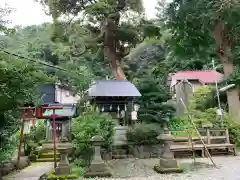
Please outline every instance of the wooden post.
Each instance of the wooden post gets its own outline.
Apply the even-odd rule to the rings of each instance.
[[[210,128],[208,127],[206,127],[206,131],[207,139],[207,144],[211,144],[210,133]]]
[[[226,143],[230,144],[229,133],[228,128],[226,128],[225,133],[226,139]]]
[[[24,134],[23,136],[24,128],[24,124],[25,120],[23,118],[22,120],[21,128],[20,137],[20,141],[18,149],[17,165],[18,168],[20,164],[20,162],[21,150],[23,142],[23,138]]]

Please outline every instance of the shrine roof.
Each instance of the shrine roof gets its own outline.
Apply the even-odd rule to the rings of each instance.
[[[75,115],[76,111],[76,106],[71,104],[72,105],[68,104],[51,104],[48,106],[61,106],[64,108],[62,109],[57,109],[55,110],[55,114],[59,117],[71,117]],[[53,114],[53,110],[48,110],[47,108],[43,114],[43,116],[51,116]]]
[[[126,80],[97,80],[99,81],[95,81],[88,90],[88,96],[93,97],[134,97],[140,97],[141,95],[137,88],[136,89],[135,85],[130,82]]]

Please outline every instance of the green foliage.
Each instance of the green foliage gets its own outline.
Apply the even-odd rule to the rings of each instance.
[[[0,107],[0,117],[1,115],[0,130],[1,152],[8,152],[6,151],[12,152],[11,147],[5,145],[12,142],[8,138],[18,131],[20,123],[19,118],[18,109],[16,108],[30,102],[36,103],[39,99],[38,93],[37,95],[39,85],[43,83],[47,82],[51,79],[44,74],[40,67],[34,64],[29,64],[24,61],[15,59],[0,53],[0,97],[2,100]]]
[[[148,123],[153,123],[164,124],[164,123],[169,121],[175,111],[175,109],[170,105],[166,103],[171,97],[167,88],[164,84],[164,82],[159,79],[155,78],[151,76],[145,76],[144,78],[140,79],[137,85],[138,88],[143,97],[139,98],[138,104],[140,105],[140,108],[138,112],[138,116],[140,121]]]
[[[43,119],[38,119],[35,127],[32,127],[30,131],[30,136],[31,136],[33,141],[38,144],[39,142],[40,144],[40,141],[45,139],[46,133],[45,120]]]
[[[215,89],[217,89],[213,86],[201,86],[203,87],[199,87],[194,93],[190,100],[190,108],[192,109],[204,111],[204,110],[209,108],[216,107],[217,103],[216,102],[216,93]]]
[[[110,148],[113,141],[113,135],[114,131],[113,129],[114,125],[112,120],[110,116],[106,114],[101,114],[100,112],[96,111],[92,108],[88,109],[87,110],[87,111],[82,113],[79,117],[73,119],[71,127],[72,127],[72,137],[73,149],[74,149],[73,153],[74,159],[76,159],[75,163],[79,165],[88,165],[91,159],[92,153],[92,148],[90,140],[93,136],[97,135],[101,135],[104,139],[105,143],[104,147],[108,149],[109,148]]]
[[[30,64],[25,61],[21,60],[17,60],[5,55],[0,54],[0,72],[1,76],[0,83],[1,88],[0,89],[0,97],[4,103],[1,103],[0,110],[2,112],[15,108],[26,103],[32,102],[36,102],[38,98],[37,94],[39,85],[43,83],[49,82],[50,78],[42,72],[40,67],[34,64]]]
[[[213,88],[212,86],[203,86],[196,90],[193,95],[190,101],[190,113],[196,126],[198,127],[202,127],[204,125],[210,125],[214,127],[220,127],[220,123],[217,117],[217,111],[216,107],[217,103],[214,103],[215,99],[214,100],[213,90],[212,92]],[[173,135],[178,136],[188,136],[189,132],[193,134],[191,135],[196,135],[196,133],[193,128],[191,123],[187,116],[183,116],[181,117],[176,117],[172,118],[169,124],[170,124],[170,129],[174,131],[175,130],[182,130],[186,129],[187,130],[184,134],[184,132],[174,132]],[[240,136],[240,124],[236,121],[230,118],[227,112],[223,110],[223,125],[229,129],[230,138],[232,142],[237,144],[238,146],[240,142],[240,140],[239,142]]]
[[[160,142],[157,140],[157,136],[161,133],[162,129],[160,125],[158,124],[146,124],[142,123],[144,124],[136,124],[133,128],[129,128],[127,132],[127,138],[128,142],[140,145],[150,145],[157,144]]]
[[[227,127],[228,127],[229,131],[230,139],[231,142],[236,144],[238,147],[240,144],[240,124],[237,122],[233,120],[229,120],[225,122]]]
[[[193,136],[197,136],[197,133],[193,127],[188,117],[186,116],[176,116],[172,118],[169,123],[169,128],[172,132],[173,137],[174,136],[181,137],[189,137],[189,135]]]
[[[41,119],[40,118],[37,122],[35,127],[31,127],[30,132],[29,134],[25,134],[24,139],[24,150],[26,155],[28,155],[30,160],[32,161],[36,161],[38,155],[37,148],[40,144],[41,147],[41,141],[45,139],[46,133],[45,120]]]
[[[4,141],[1,141],[0,146],[0,162],[4,161],[9,160],[11,159],[14,153],[15,153],[20,141],[20,134],[21,133],[17,132],[13,134],[12,133],[10,137],[6,138],[6,137],[1,139]],[[3,137],[2,133],[1,136],[2,137]]]

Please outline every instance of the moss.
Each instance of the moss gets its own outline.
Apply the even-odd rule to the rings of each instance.
[[[54,174],[54,171],[53,171],[49,174],[47,179],[50,180],[58,180],[77,179],[82,176],[84,175],[85,171],[85,169],[80,167],[74,166],[72,166],[72,174],[68,175],[66,175],[58,176]]]
[[[53,171],[51,174],[50,173],[47,179],[50,180],[61,180],[76,179],[80,177],[80,175],[78,174],[73,174],[60,176],[54,175]]]

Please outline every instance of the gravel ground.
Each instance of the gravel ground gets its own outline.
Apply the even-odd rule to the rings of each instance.
[[[234,157],[230,156],[228,157],[213,157],[214,162],[216,163],[218,168],[212,167],[210,159],[200,158],[196,159],[198,166],[192,166],[193,159],[182,159],[178,161],[185,170],[184,173],[178,174],[168,174],[170,175],[162,174],[158,174],[152,169],[154,165],[158,163],[158,159],[147,159],[143,160],[137,159],[131,159],[113,160],[108,163],[113,173],[113,178],[94,178],[101,180],[120,180],[124,179],[129,180],[240,180],[240,157],[236,156]]]

